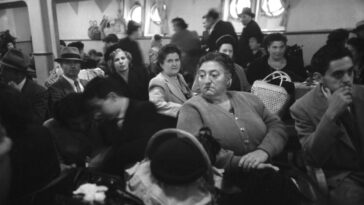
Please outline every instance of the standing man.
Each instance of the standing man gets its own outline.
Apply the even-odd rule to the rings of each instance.
[[[319,85],[297,101],[291,108],[291,114],[295,121],[295,126],[302,145],[304,158],[311,166],[323,169],[329,188],[330,205],[351,205],[364,204],[364,97],[364,87],[357,85],[353,85],[353,62],[349,51],[342,47],[338,46],[327,46],[316,55],[312,66],[316,70],[320,80],[320,85]]]
[[[204,28],[205,26],[208,30],[209,34],[207,41],[207,51],[211,52],[217,50],[216,42],[220,37],[225,35],[228,34],[234,37],[235,42],[237,42],[237,35],[234,29],[232,24],[229,22],[222,21],[219,17],[220,17],[219,12],[214,9],[210,9],[207,14],[203,16],[204,20]],[[238,46],[233,46],[236,47]]]
[[[51,85],[48,89],[49,97],[49,103],[50,111],[52,114],[54,103],[65,97],[67,95],[71,93],[79,93],[83,92],[86,81],[77,78],[81,68],[81,62],[82,62],[79,50],[75,47],[65,47],[62,51],[60,58],[55,59],[55,61],[60,63],[61,67],[62,67],[63,73],[55,83]]]
[[[48,109],[48,97],[46,89],[30,79],[26,78],[27,72],[27,66],[25,62],[25,59],[21,51],[14,49],[10,49],[4,56],[0,62],[0,75],[3,82],[13,87],[22,93],[26,98],[29,102],[33,112],[33,122],[38,124],[42,124],[46,118],[47,113]]]
[[[172,19],[173,28],[175,32],[172,36],[170,43],[176,45],[182,52],[182,71],[184,76],[188,83],[192,83],[196,72],[198,61],[201,55],[201,44],[198,35],[195,31],[190,31],[186,28],[188,28],[188,24],[181,18],[177,17],[177,18]]]
[[[248,64],[252,62],[253,58],[253,54],[249,47],[249,40],[251,37],[255,37],[257,39],[261,39],[263,38],[263,34],[259,26],[254,20],[255,15],[251,10],[251,9],[246,7],[239,16],[241,20],[244,27],[241,34],[239,41],[239,51],[238,61],[237,61],[242,67],[246,68]]]

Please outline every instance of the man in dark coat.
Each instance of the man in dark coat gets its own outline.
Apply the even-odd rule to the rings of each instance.
[[[143,159],[146,146],[148,141],[153,134],[162,129],[176,127],[176,119],[158,114],[156,108],[153,103],[146,101],[139,101],[127,98],[119,88],[117,83],[104,78],[97,77],[89,82],[85,89],[84,96],[87,103],[93,112],[95,119],[103,122],[100,123],[108,133],[104,135],[105,143],[111,147],[105,154],[103,159],[98,162],[96,167],[101,171],[113,174],[118,174],[122,173],[123,169]]]
[[[75,47],[65,47],[62,51],[60,58],[54,60],[60,63],[63,71],[63,75],[53,84],[48,88],[49,98],[49,103],[50,113],[54,112],[53,111],[54,103],[58,101],[63,98],[70,93],[74,93],[74,92],[78,93],[83,92],[86,81],[80,80],[78,77],[81,67],[81,62],[82,62],[79,50]]]
[[[2,69],[1,76],[2,80],[7,84],[17,89],[24,95],[31,105],[33,112],[33,121],[39,124],[43,123],[46,117],[48,109],[48,96],[45,88],[30,79],[26,78],[27,68],[24,57],[20,50],[12,49],[5,54],[3,59],[0,61],[1,71]]]
[[[237,42],[237,35],[232,24],[230,22],[226,22],[219,19],[219,14],[216,10],[212,9],[210,9],[207,14],[202,17],[206,20],[205,25],[207,28],[209,32],[209,36],[207,40],[208,51],[213,51],[217,50],[216,43],[216,42],[220,37],[225,35],[228,34],[234,37],[235,42]],[[238,46],[233,46],[236,47]]]
[[[132,56],[132,63],[137,66],[143,68],[144,68],[144,59],[140,48],[137,41],[135,40],[139,37],[140,29],[140,24],[132,20],[128,22],[127,29],[127,37],[124,38],[120,40],[117,47],[129,52]],[[116,47],[111,47],[111,49],[116,49]]]
[[[202,53],[201,50],[201,44],[198,35],[195,31],[190,31],[186,28],[188,28],[188,24],[181,18],[174,18],[172,21],[175,33],[172,35],[170,43],[176,45],[182,52],[182,57],[181,61],[183,74],[186,80],[189,81],[189,80],[193,81],[196,72],[198,61]],[[193,82],[188,82],[191,83]]]
[[[263,34],[259,26],[254,20],[255,14],[253,13],[252,12],[250,8],[244,8],[242,12],[239,16],[241,18],[242,22],[242,23],[245,27],[243,28],[242,33],[239,39],[239,56],[237,57],[238,61],[237,60],[238,64],[245,68],[246,68],[249,63],[251,63],[254,57],[252,52],[250,48],[249,47],[249,40],[252,36],[259,40],[263,38]]]

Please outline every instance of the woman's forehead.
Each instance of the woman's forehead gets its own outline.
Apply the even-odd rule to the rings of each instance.
[[[199,70],[202,71],[208,72],[215,71],[223,71],[225,70],[223,66],[218,62],[214,61],[209,61],[205,62],[201,65]]]

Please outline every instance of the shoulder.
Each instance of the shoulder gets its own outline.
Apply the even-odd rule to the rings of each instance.
[[[46,90],[46,89],[37,83],[32,80],[28,80],[27,78],[26,83],[24,87],[24,90],[28,90],[28,89],[32,91],[33,92],[38,93],[45,92]]]
[[[316,107],[314,104],[314,99],[318,97],[317,94],[320,90],[320,88],[318,85],[317,87],[313,89],[307,93],[299,99],[291,106],[290,110],[294,112],[300,110],[306,110],[306,108],[312,107],[312,108]]]
[[[160,72],[158,75],[151,79],[151,81],[149,83],[149,88],[151,88],[157,86],[164,87],[164,86],[166,82],[166,80]]]

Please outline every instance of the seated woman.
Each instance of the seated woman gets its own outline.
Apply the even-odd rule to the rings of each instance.
[[[175,45],[169,44],[163,47],[162,47],[158,54],[158,61],[157,63],[161,71],[158,75],[151,80],[149,84],[149,97],[150,101],[154,103],[157,108],[159,113],[169,116],[176,117],[182,104],[190,98],[192,94],[189,88],[182,75],[179,73],[181,68],[181,51]]]
[[[249,92],[251,87],[248,81],[244,70],[241,66],[236,63],[234,63],[234,67],[231,74],[232,76],[232,81],[230,87],[228,88],[229,90],[240,91],[245,91]],[[235,42],[234,44],[235,39],[230,35],[224,35],[218,39],[216,43],[217,45],[218,50],[216,50],[220,53],[224,53],[232,59],[234,59],[234,48]],[[198,75],[196,75],[194,83],[192,87],[193,92],[196,93],[200,93],[201,91],[199,90],[198,81]]]
[[[216,53],[209,53],[200,59],[198,74],[198,84],[202,94],[192,98],[184,104],[180,111],[178,119],[177,128],[184,130],[196,135],[201,127],[208,126],[212,131],[212,135],[221,145],[224,150],[217,155],[217,160],[215,165],[219,168],[232,169],[241,167],[247,170],[267,167],[270,158],[274,157],[282,151],[287,141],[287,135],[283,124],[278,117],[272,114],[267,110],[262,102],[255,96],[249,93],[242,92],[228,91],[230,85],[232,80],[231,75],[234,65],[231,59],[227,55]]]
[[[147,101],[148,99],[148,86],[149,78],[146,69],[136,67],[131,64],[132,58],[130,53],[119,48],[118,48],[112,52],[111,51],[110,58],[112,60],[111,67],[111,73],[108,78],[118,83],[120,88],[126,96],[136,100]]]
[[[301,65],[296,63],[295,61],[285,57],[287,38],[283,35],[279,33],[274,33],[268,35],[265,40],[265,44],[268,54],[267,56],[261,58],[250,64],[247,71],[247,76],[250,84],[253,84],[255,80],[260,80],[264,78],[271,73],[275,71],[282,71],[287,73],[291,78],[293,82],[300,82],[304,81],[307,77],[306,71],[304,69]]]
[[[91,156],[95,143],[93,143],[96,138],[97,133],[95,129],[91,129],[91,122],[88,117],[86,112],[82,95],[78,93],[71,93],[56,103],[54,109],[54,118],[47,120],[44,124],[50,131],[56,145],[61,165],[75,165],[83,167],[87,161],[86,158]]]

